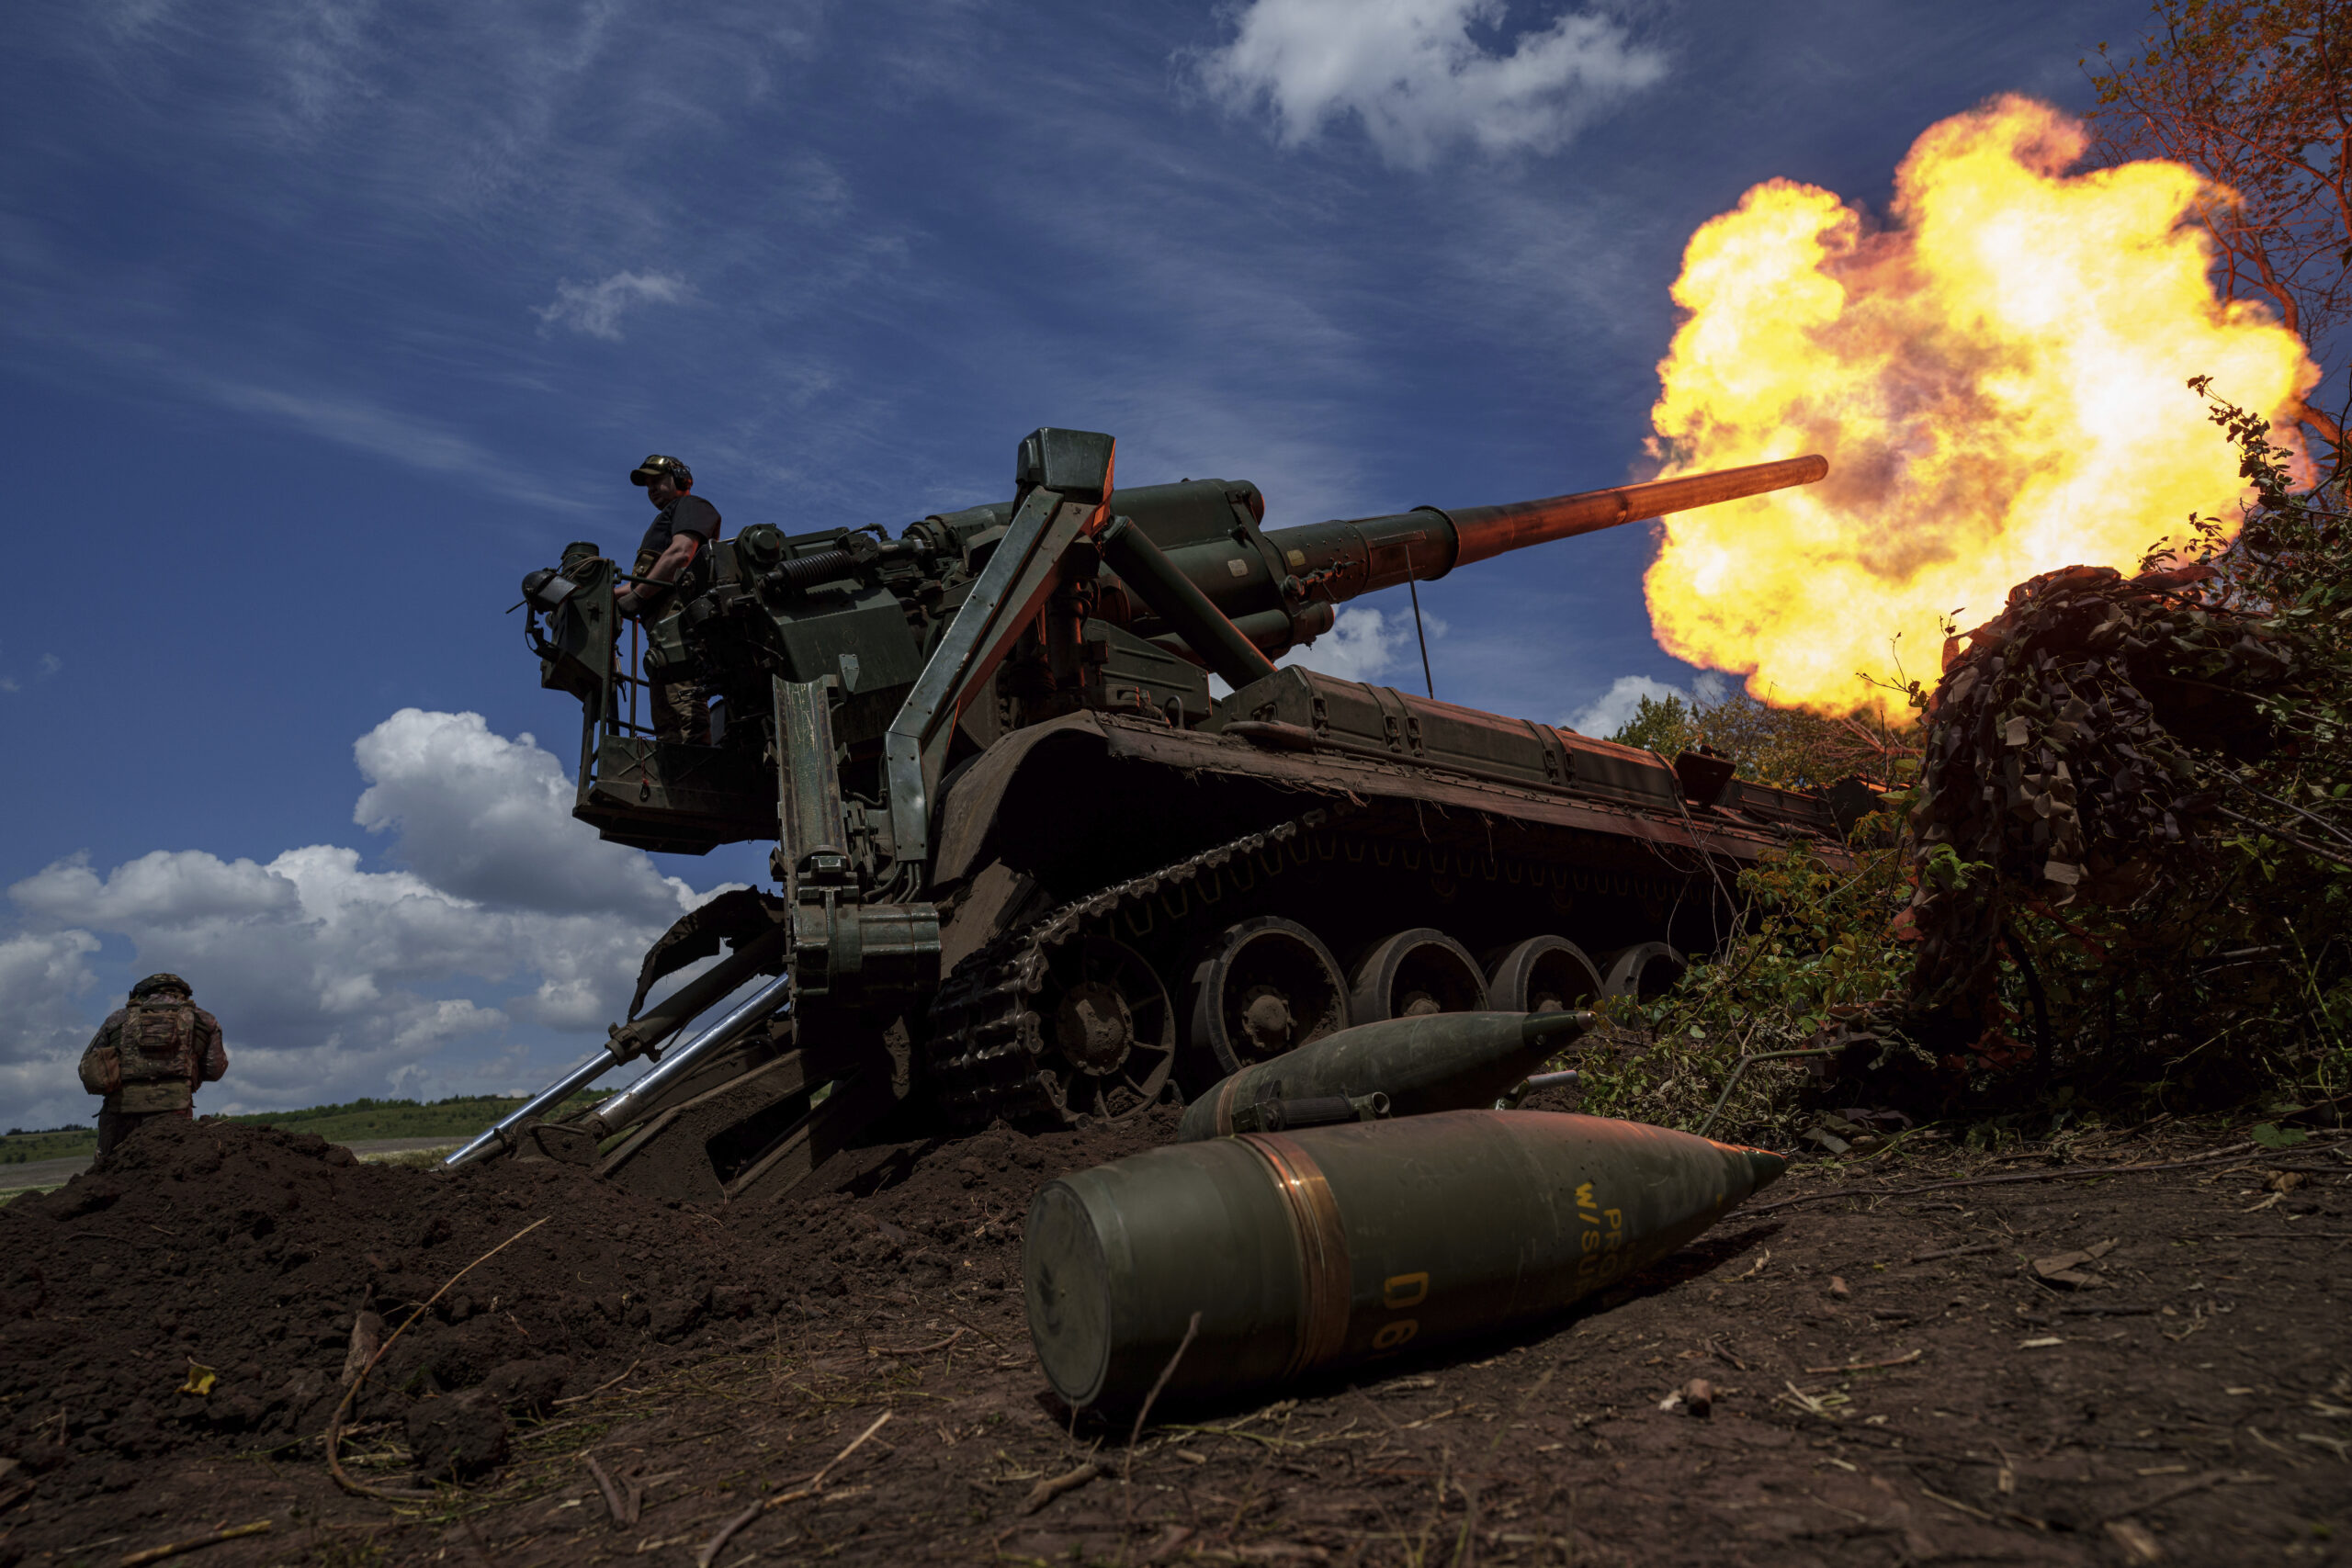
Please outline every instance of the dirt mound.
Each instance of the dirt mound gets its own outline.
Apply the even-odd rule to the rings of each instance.
[[[150,1129],[72,1188],[0,1211],[0,1562],[94,1561],[266,1521],[271,1532],[208,1548],[208,1568],[309,1562],[462,1564],[684,1560],[735,1519],[729,1556],[867,1563],[1005,1560],[1464,1561],[1802,1563],[1979,1556],[2037,1562],[2236,1561],[2252,1540],[2313,1555],[2345,1526],[2341,1422],[2352,1395],[2328,1254],[2345,1236],[2352,1164],[2317,1139],[2252,1166],[2220,1127],[2080,1138],[2040,1172],[1921,1145],[1866,1168],[1800,1163],[1773,1195],[1658,1268],[1535,1331],[1297,1387],[1262,1409],[1163,1423],[1140,1444],[1043,1410],[1016,1282],[1020,1227],[1035,1189],[1058,1174],[1165,1142],[1172,1116],[1077,1134],[881,1144],[840,1159],[786,1204],[708,1214],[632,1197],[544,1165],[458,1173],[361,1166],[319,1140],[204,1123]],[[319,1457],[356,1314],[398,1321],[462,1267],[544,1216],[546,1223],[474,1270],[397,1345],[373,1380],[348,1462],[367,1481],[397,1485],[410,1469],[469,1480],[421,1509],[338,1493]],[[1714,1385],[1705,1420],[1670,1398],[1695,1376]],[[182,1393],[192,1359],[220,1373],[209,1394]],[[894,1418],[839,1470],[834,1460],[886,1415]]]
[[[209,1122],[153,1124],[69,1187],[0,1209],[0,1452],[43,1471],[73,1455],[137,1461],[184,1444],[190,1436],[249,1442],[320,1431],[337,1396],[356,1315],[370,1311],[396,1323],[466,1264],[543,1214],[547,1224],[477,1271],[435,1307],[441,1332],[405,1338],[377,1375],[376,1416],[419,1395],[471,1387],[502,1371],[545,1399],[646,1339],[677,1341],[714,1316],[742,1315],[768,1305],[757,1274],[729,1257],[712,1220],[634,1200],[550,1166],[491,1168],[447,1178],[415,1168],[365,1165],[319,1137]]]
[[[805,1318],[828,1316],[828,1302],[902,1283],[928,1287],[977,1282],[1019,1292],[1018,1237],[1037,1189],[1057,1177],[1173,1141],[1180,1112],[1163,1106],[1119,1125],[1031,1135],[1001,1126],[965,1138],[889,1145],[840,1158],[782,1204],[729,1217],[741,1231],[767,1244],[763,1256],[795,1278],[793,1305]]]
[[[364,1163],[318,1137],[211,1122],[153,1123],[68,1187],[0,1209],[0,1457],[17,1460],[51,1498],[85,1496],[136,1484],[142,1461],[192,1447],[265,1450],[319,1436],[340,1396],[356,1320],[368,1313],[395,1327],[461,1269],[537,1221],[538,1227],[473,1269],[392,1348],[361,1395],[356,1420],[405,1426],[424,1468],[463,1473],[497,1448],[504,1415],[542,1414],[553,1401],[590,1390],[631,1368],[763,1331],[831,1318],[880,1289],[958,1282],[1017,1292],[1017,1239],[1031,1193],[1050,1177],[1167,1140],[1173,1113],[1124,1127],[1033,1138],[1001,1129],[950,1143],[904,1142],[846,1155],[788,1203],[718,1214],[621,1192],[562,1166],[495,1163],[452,1172]],[[468,1391],[465,1421],[455,1407],[427,1404]]]

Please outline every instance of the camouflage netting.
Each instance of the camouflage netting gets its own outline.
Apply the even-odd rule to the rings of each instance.
[[[1905,916],[1919,943],[1908,995],[1847,1024],[1848,1063],[1858,1067],[1892,1036],[1924,1046],[1945,1068],[2012,1066],[2030,1053],[2007,1032],[1994,993],[2007,923],[2020,908],[2064,919],[2068,904],[2130,905],[2205,868],[2211,853],[2199,829],[2217,807],[2216,769],[2260,754],[2273,743],[2255,699],[2291,685],[2300,674],[2297,655],[2247,615],[2211,604],[2196,587],[2210,575],[2202,567],[2126,579],[2109,568],[2073,567],[2034,578],[2012,590],[2004,612],[1948,648],[1943,682],[1929,704],[1920,784],[1907,838],[1917,889]]]

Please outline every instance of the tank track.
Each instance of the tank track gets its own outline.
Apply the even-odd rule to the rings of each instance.
[[[1306,835],[1327,825],[1328,814],[1318,809],[1204,851],[1064,906],[1043,919],[1006,934],[960,963],[933,999],[926,1059],[934,1101],[952,1122],[980,1126],[993,1120],[1059,1122],[1064,1117],[1047,1080],[1047,1048],[1034,1001],[1046,984],[1051,955],[1062,944],[1162,897],[1204,883],[1212,887],[1245,865],[1259,876],[1278,875],[1293,863],[1284,846],[1303,848]]]

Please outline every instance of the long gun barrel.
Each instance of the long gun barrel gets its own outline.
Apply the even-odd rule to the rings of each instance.
[[[1468,562],[1630,523],[1819,480],[1828,473],[1826,458],[1807,457],[1528,502],[1454,509],[1426,506],[1400,513],[1264,530],[1255,523],[1262,505],[1253,486],[1208,479],[1114,491],[1109,508],[1135,524],[1103,538],[1107,562],[1137,601],[1132,628],[1185,650],[1238,686],[1262,674],[1263,659],[1329,630],[1338,604],[1414,580],[1432,581]]]
[[[1330,570],[1331,597],[1340,600],[1401,584],[1408,579],[1439,579],[1454,568],[1516,550],[1706,505],[1817,481],[1828,472],[1825,457],[1808,457],[1529,502],[1455,509],[1422,507],[1407,513],[1351,521],[1336,521],[1270,531],[1267,536],[1296,574]]]

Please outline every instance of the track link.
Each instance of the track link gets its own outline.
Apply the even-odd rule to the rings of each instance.
[[[1122,914],[1207,879],[1217,880],[1238,863],[1249,863],[1260,875],[1278,875],[1290,863],[1283,849],[1326,823],[1327,813],[1317,810],[1221,844],[1066,905],[1043,919],[1006,934],[964,960],[943,985],[931,1009],[932,1032],[926,1055],[936,1102],[954,1122],[977,1126],[999,1118],[1013,1122],[1062,1122],[1066,1116],[1056,1099],[1035,998],[1046,983],[1054,950],[1091,929],[1105,930]],[[1171,995],[1170,1005],[1182,1007],[1182,998]]]

